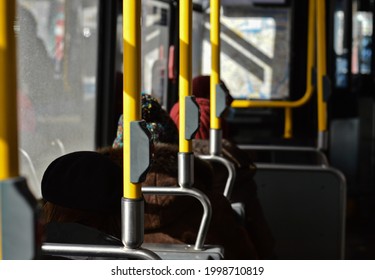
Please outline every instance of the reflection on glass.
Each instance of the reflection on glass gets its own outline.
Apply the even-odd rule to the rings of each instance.
[[[167,84],[168,80],[167,69],[167,62],[169,47],[169,29],[170,21],[169,17],[170,11],[169,5],[165,3],[154,1],[146,1],[144,4],[142,14],[144,24],[142,31],[142,79],[142,91],[152,94],[160,103],[164,107],[167,99]]]
[[[40,183],[43,173],[50,162],[62,154],[78,150],[94,150],[96,70],[97,46],[97,17],[98,1],[72,1],[64,0],[42,1],[17,0],[17,20],[16,25],[18,52],[18,99],[19,115],[21,174],[27,177],[35,196],[40,197]]]
[[[348,86],[348,51],[344,45],[344,36],[345,16],[344,11],[339,10],[334,13],[334,33],[333,31],[334,37],[333,39],[334,43],[334,49],[336,57],[336,63],[335,70],[336,68],[335,79],[335,83],[336,87],[342,88]]]
[[[234,98],[239,99],[284,99],[289,97],[289,58],[290,42],[289,9],[277,8],[279,9],[254,9],[249,15],[245,15],[240,9],[237,13],[232,11],[230,16],[222,15],[221,20],[221,76],[228,86]],[[203,48],[203,74],[209,74],[211,65],[210,57],[209,28],[209,19],[207,16],[205,32],[206,32]]]
[[[169,41],[170,9],[169,4],[157,1],[148,0],[142,2],[142,48],[141,59],[142,85],[141,91],[153,95],[160,103],[164,108],[167,100],[167,90],[168,76],[167,69],[168,61]],[[119,15],[117,19],[117,45],[116,49],[117,53],[116,62],[116,70],[122,73],[123,42],[122,41],[122,15]]]
[[[370,74],[371,70],[372,42],[373,22],[372,13],[368,12],[356,11],[353,16],[353,28],[352,63],[352,74]]]

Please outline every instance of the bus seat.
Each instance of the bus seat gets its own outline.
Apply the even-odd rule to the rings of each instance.
[[[331,167],[292,165],[258,164],[255,179],[258,186],[258,196],[275,239],[275,254],[278,259],[344,259],[345,226],[346,190],[345,179],[341,172]]]
[[[62,223],[52,222],[45,225],[46,238],[44,242],[50,244],[67,244],[104,245],[123,246],[121,240],[115,237],[97,230],[97,229],[80,224],[76,223]],[[61,254],[61,255],[44,250],[43,251],[44,256],[49,259],[57,257],[59,258],[76,259],[80,259],[84,257],[70,256],[69,254]],[[87,256],[84,258],[89,258]]]
[[[40,208],[38,202],[30,191],[24,178],[20,177],[0,181],[0,227],[2,231],[0,234],[2,245],[2,258],[6,260],[18,260],[37,259],[39,258],[42,235],[40,228],[41,221],[39,216],[40,212]]]
[[[143,259],[142,255],[134,252],[128,251],[124,248],[121,240],[115,237],[100,231],[95,228],[86,226],[78,223],[62,223],[52,222],[45,225],[46,239],[42,247],[42,252],[44,256],[44,259],[123,259]],[[95,248],[97,248],[97,252],[95,252]]]
[[[223,193],[225,197],[229,200],[230,200],[233,190],[236,177],[236,170],[234,164],[230,161],[222,156],[212,155],[203,155],[201,154],[196,156],[199,157],[199,158],[210,162],[214,162],[222,164],[226,169],[227,173],[227,177]]]
[[[263,214],[258,200],[256,196],[256,186],[253,180],[253,176],[256,169],[250,157],[237,148],[238,147],[226,139],[227,133],[227,126],[223,119],[221,123],[223,136],[221,143],[222,147],[222,153],[224,158],[234,164],[236,176],[230,198],[230,202],[243,202],[246,207],[245,209],[247,229],[253,239],[259,255],[260,259],[269,258],[273,255],[273,238]],[[200,108],[200,126],[193,142],[193,150],[196,155],[210,155],[209,140],[210,130],[210,101],[209,97],[210,93],[210,76],[198,76],[193,79],[193,94],[197,97],[196,100]],[[214,181],[213,185],[222,192],[226,189],[222,182],[228,182],[229,177],[227,168],[217,162],[211,161],[214,167],[215,171]],[[179,103],[177,102],[170,111],[170,116],[175,123],[179,128]],[[221,83],[224,87],[224,92],[226,95],[226,101],[227,105],[231,103],[232,99],[229,92],[225,87],[225,84]]]
[[[172,187],[178,186],[178,169],[177,165],[178,145],[178,130],[173,121],[166,112],[162,108],[156,99],[147,94],[142,94],[142,118],[145,120],[151,135],[151,139],[154,144],[154,154],[152,163],[143,186],[154,186],[166,191]],[[189,203],[194,203],[194,199],[184,198],[168,195],[164,196],[156,195],[145,195],[145,225],[146,234],[145,236],[146,242],[148,237],[147,231],[155,231],[155,227],[160,233],[163,224],[172,224],[171,217],[177,215],[182,211],[195,210]],[[208,189],[212,187],[212,179],[210,165],[196,158],[194,161],[195,182],[194,187],[202,191],[207,194]],[[112,148],[99,149],[98,151],[110,157],[121,166],[123,166],[122,151],[123,127],[122,118],[120,118],[118,125],[117,135]],[[194,233],[182,221],[181,228],[191,231],[188,238],[186,232],[180,231],[174,234],[176,243],[190,243],[195,241]],[[194,216],[194,222],[186,223],[191,227],[194,223],[198,225],[201,214],[193,213],[190,216]],[[229,219],[233,219],[231,209]],[[153,240],[153,243],[158,243],[159,240]],[[226,254],[230,256],[230,248]],[[251,255],[247,251],[247,258]],[[177,225],[173,230],[177,230]],[[221,244],[215,242],[212,244]],[[162,189],[160,187],[167,187]],[[186,218],[189,218],[188,214]]]
[[[325,153],[321,151],[314,147],[293,146],[259,145],[239,145],[238,147],[252,157],[256,163],[276,164],[309,165],[315,165],[328,166],[329,162]]]
[[[236,205],[232,205],[233,211],[242,210],[238,212],[234,212],[240,221],[244,221],[244,225],[252,239],[259,255],[260,259],[268,259],[273,257],[274,240],[266,218],[263,213],[262,206],[257,196],[257,185],[254,179],[257,169],[255,165],[249,156],[228,140],[222,139],[222,150],[223,156],[233,164],[236,170],[236,177],[234,183],[233,191],[230,199],[231,203],[240,203]],[[223,165],[216,162],[211,162],[215,173],[213,185],[221,191],[224,189],[224,183],[228,175],[227,169]],[[195,139],[193,142],[193,149],[196,154],[207,154],[209,151],[209,140]],[[238,213],[245,216],[237,216]],[[244,206],[244,210],[240,206]]]
[[[46,203],[44,207],[47,223],[54,222],[66,223],[78,222],[119,238],[120,234],[115,228],[120,228],[121,220],[121,212],[119,208],[122,186],[121,182],[122,174],[121,168],[107,157],[98,153],[86,151],[87,152],[76,152],[65,155],[52,162],[44,173],[42,184],[42,193]],[[180,223],[173,228],[180,230],[182,225],[188,225],[188,235],[182,227],[179,243],[184,241],[184,236],[190,241],[197,236],[196,231],[200,221],[199,206],[189,204],[191,200],[170,198],[166,200],[157,199],[165,203],[159,206],[166,211],[154,213],[161,222],[176,221]],[[228,256],[235,259],[238,255],[230,255],[232,240],[225,235],[229,232],[225,230],[223,239],[217,237],[216,230],[222,226],[221,222],[232,218],[231,212],[226,211],[228,217],[223,216],[223,211],[228,209],[222,203],[228,201],[221,195],[220,204],[214,204],[221,212],[216,217],[216,223],[211,234],[214,238],[212,244],[217,240],[223,241],[228,249]],[[57,255],[74,256],[87,256],[77,251],[80,245],[85,245],[82,250],[90,256],[92,248],[87,244],[78,244],[71,246],[58,243],[44,247],[44,251],[59,253]],[[177,166],[171,162],[164,149],[156,149],[155,153],[159,152],[163,153],[163,159],[157,156],[159,160],[168,163],[159,165],[159,168],[171,168],[168,178],[163,178],[163,174],[158,174],[161,180],[172,180],[175,186],[177,182]],[[241,254],[247,240],[243,238],[244,242],[236,248]],[[146,218],[150,204],[146,195]],[[103,247],[103,254],[98,256],[102,257],[107,256],[109,252]],[[190,223],[177,214],[181,214],[185,217],[192,217]],[[175,149],[170,149],[170,156],[176,157]],[[113,149],[118,155],[122,155],[122,149]],[[234,236],[237,243],[241,240],[238,236]],[[102,186],[114,186],[110,190]],[[244,252],[244,256],[249,256],[251,252]],[[170,191],[172,188],[165,187],[164,190]],[[113,249],[117,255],[119,249]],[[187,192],[193,192],[192,188],[188,189]],[[197,165],[198,170],[203,166]],[[156,219],[152,219],[154,226]],[[178,146],[172,145],[177,150]],[[207,178],[207,172],[203,173]],[[163,146],[168,144],[157,144]],[[145,218],[147,230],[147,219]],[[160,231],[165,230],[161,227]]]
[[[92,227],[89,227],[82,224],[76,223],[65,223],[51,222],[45,225],[46,238],[45,242],[50,243],[82,244],[103,245],[113,245],[122,246],[121,240],[115,237],[100,231]]]
[[[196,260],[223,259],[225,255],[223,246],[213,245],[204,245],[210,224],[212,215],[211,203],[208,197],[202,192],[193,188],[184,188],[179,186],[173,187],[165,187],[150,186],[146,187],[142,187],[142,191],[146,194],[187,196],[191,196],[197,199],[201,204],[203,208],[203,213],[194,245],[190,245],[186,243],[182,244],[166,243],[148,243],[146,242],[154,239],[159,240],[172,240],[172,242],[187,242],[192,240],[184,240],[184,235],[188,236],[190,231],[197,229],[191,228],[184,232],[180,235],[178,230],[179,226],[165,227],[158,230],[154,229],[156,231],[160,231],[160,233],[149,234],[145,233],[145,240],[144,247],[149,249],[156,253],[163,259],[177,259],[191,259]],[[191,221],[180,215],[180,220],[186,225],[191,225]],[[147,216],[151,213],[146,209],[146,213],[145,224],[147,224]],[[197,217],[196,213],[191,213],[191,217],[195,218]],[[192,206],[192,208],[196,208],[196,206]],[[151,237],[148,235],[155,235]]]
[[[359,145],[360,125],[359,118],[352,118],[348,119],[336,119],[331,121],[330,130],[330,158],[332,166],[333,166],[339,169],[344,173],[347,180],[348,186],[348,191],[354,191],[358,188],[353,183],[357,181],[359,161]]]
[[[51,222],[46,225],[45,229],[47,238],[42,248],[45,258],[50,259],[94,259],[115,258],[128,259],[134,257],[125,255],[109,256],[105,254],[76,253],[68,249],[77,246],[88,245],[100,247],[105,250],[106,246],[109,248],[123,247],[121,240],[115,237],[100,231],[94,228],[85,226],[77,223],[61,223]],[[155,253],[162,259],[183,259],[204,260],[215,259],[213,260],[223,259],[224,255],[224,249],[219,246],[204,245],[200,250],[196,250],[193,246],[185,244],[169,244],[143,243],[142,248],[147,249]],[[66,247],[64,252],[61,249]]]
[[[108,234],[121,239],[121,209],[122,187],[122,171],[120,167],[101,153],[89,151],[70,153],[55,159],[48,167],[44,173],[42,181],[42,195],[46,202],[43,208],[46,221],[47,239],[56,243],[45,243],[42,247],[43,252],[48,255],[85,258],[127,258],[154,259],[160,257],[142,248],[138,248],[133,250],[124,248],[122,244],[116,243],[112,244],[113,238],[108,239]],[[84,241],[86,233],[90,236],[89,241]],[[94,241],[97,244],[86,244]]]
[[[178,186],[178,172],[177,161],[178,145],[163,143],[155,143],[154,150],[154,157],[153,161],[142,188],[145,199],[145,243],[161,243],[161,240],[170,243],[179,243],[192,244],[196,243],[197,233],[202,216],[201,207],[196,199],[188,197],[182,192]],[[194,164],[195,181],[194,188],[203,192],[209,199],[213,208],[213,216],[212,220],[205,244],[213,244],[223,245],[225,252],[225,257],[234,258],[256,258],[257,254],[254,252],[252,243],[242,229],[235,220],[229,203],[222,193],[212,189],[212,174],[211,165],[197,158],[196,157]],[[119,148],[106,148],[99,151],[104,154],[122,166],[122,156],[123,150]],[[232,231],[228,231],[222,230],[227,227],[232,227]],[[171,240],[162,239],[165,235],[169,236]]]

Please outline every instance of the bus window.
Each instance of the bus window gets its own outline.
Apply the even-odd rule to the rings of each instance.
[[[353,32],[352,55],[352,74],[370,74],[371,72],[372,41],[372,13],[363,11],[354,11],[353,16]]]
[[[94,150],[96,73],[97,45],[97,18],[98,1],[69,1],[65,0],[43,1],[17,0],[17,20],[15,28],[17,34],[18,56],[18,80],[19,88],[18,92],[19,122],[21,172],[27,178],[36,197],[41,197],[39,185],[43,172],[51,161],[62,154],[78,150]]]
[[[345,14],[343,10],[337,10],[334,14],[334,33],[333,31],[334,36],[333,41],[334,39],[334,50],[336,58],[336,62],[335,85],[338,87],[343,88],[348,86],[348,51],[344,44],[344,38],[345,18]]]
[[[200,62],[202,59],[203,46],[202,42],[204,38],[204,36],[207,36],[207,32],[204,31],[204,20],[205,16],[203,10],[203,8],[199,9],[201,10],[197,10],[193,9],[193,13],[192,18],[193,16],[192,29],[193,29],[192,36],[193,43],[192,50],[192,61],[193,59],[192,68],[193,66],[192,73],[192,77],[195,77],[201,75],[201,71],[202,65],[199,64],[201,63],[197,63],[195,62]],[[211,52],[209,39],[207,48],[209,49],[209,52]],[[208,32],[208,37],[209,35],[209,30]]]
[[[289,97],[290,23],[290,9],[283,7],[274,8],[246,7],[232,7],[225,8],[221,20],[221,51],[221,73],[222,79],[226,82],[231,93],[235,99],[285,99]],[[206,16],[205,23],[205,33],[203,45],[203,49],[202,70],[203,74],[210,74],[210,59],[209,26],[209,15]]]
[[[167,69],[167,62],[169,46],[169,28],[170,22],[169,15],[170,17],[169,5],[165,3],[153,1],[146,1],[147,5],[143,9],[143,22],[144,22],[142,34],[143,43],[142,47],[143,67],[143,90],[151,94],[159,101],[162,106],[165,106],[167,94],[167,84],[168,80]]]
[[[142,91],[146,92],[154,96],[163,107],[166,107],[168,78],[168,58],[169,44],[170,8],[169,4],[158,1],[146,0],[142,4],[142,75]],[[122,21],[122,15],[119,15],[117,21],[117,33],[118,47],[117,55],[122,58],[122,43],[121,39]],[[116,69],[121,71],[122,64],[117,60]]]
[[[358,85],[358,80],[362,80],[361,75],[367,75],[371,74],[372,53],[373,15],[369,8],[363,10],[361,6],[361,2],[354,1],[348,4],[344,1],[340,1],[337,5],[334,15],[333,29],[333,35],[335,66],[335,87],[342,89],[346,89],[351,81]],[[350,21],[350,30],[348,27],[348,21]]]

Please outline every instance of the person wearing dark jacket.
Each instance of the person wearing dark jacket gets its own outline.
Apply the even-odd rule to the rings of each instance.
[[[43,199],[45,202],[43,209],[45,221],[46,242],[67,243],[100,244],[105,240],[105,235],[121,238],[121,210],[120,205],[122,194],[122,172],[121,168],[105,156],[93,151],[81,151],[67,154],[55,159],[47,168],[43,175],[41,186]]]

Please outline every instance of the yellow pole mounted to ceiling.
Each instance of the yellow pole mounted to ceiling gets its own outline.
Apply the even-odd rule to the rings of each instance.
[[[179,14],[180,18],[179,23],[179,31],[180,35],[179,42],[180,47],[179,70],[179,110],[180,114],[179,123],[179,153],[190,153],[192,150],[192,146],[191,141],[185,138],[185,128],[186,120],[188,116],[186,116],[186,106],[185,97],[191,96],[192,66],[192,31],[191,33],[192,25],[192,0],[181,0],[179,3]]]
[[[17,86],[16,67],[17,63],[16,58],[16,46],[14,30],[15,14],[16,1],[1,0],[0,3],[0,181],[18,177],[19,173],[18,151],[17,108]],[[3,243],[2,212],[0,212],[0,260],[3,259]],[[0,193],[0,204],[1,202],[1,191]]]

